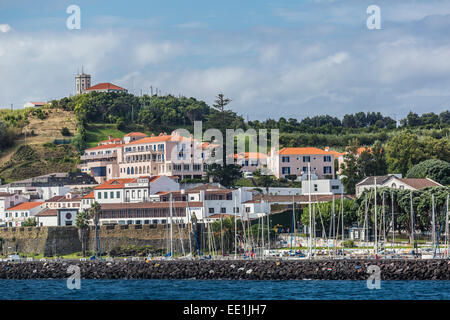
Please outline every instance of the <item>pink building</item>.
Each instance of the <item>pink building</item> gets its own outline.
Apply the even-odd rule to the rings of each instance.
[[[82,171],[90,174],[100,183],[116,178],[136,178],[143,175],[158,176],[162,175],[167,176],[177,176],[181,178],[202,178],[205,170],[203,156],[202,144],[191,137],[187,138],[176,134],[170,135],[163,133],[158,136],[153,135],[150,137],[142,133],[136,132],[127,135],[122,139],[111,139],[101,142],[95,147],[86,149],[84,155],[80,157],[82,163],[78,166]]]
[[[288,176],[295,176],[299,177],[308,172],[308,162],[311,167],[311,172],[319,178],[335,178],[334,169],[334,161],[335,157],[334,153],[313,147],[294,147],[292,148],[284,148],[278,151],[272,150],[268,159],[268,167],[277,178],[285,178]]]
[[[267,165],[267,155],[262,153],[256,152],[243,152],[241,153],[235,154],[234,157],[236,160],[236,164],[242,167],[241,169],[242,171],[253,172],[264,167],[264,165]]]

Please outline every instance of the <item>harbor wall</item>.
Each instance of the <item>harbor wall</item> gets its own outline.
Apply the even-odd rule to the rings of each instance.
[[[29,255],[43,254],[45,256],[53,256],[71,254],[82,251],[82,246],[78,228],[71,226],[65,227],[30,227],[0,228],[0,233],[1,253],[4,255],[16,252]],[[108,252],[117,247],[128,247],[133,246],[138,247],[151,246],[157,249],[166,249],[169,230],[165,225],[116,225],[114,226],[99,226],[100,248],[102,252]],[[173,230],[173,243],[174,249],[181,253],[181,241],[183,241],[184,249],[189,247],[189,237],[187,228],[184,228],[174,225]],[[96,236],[95,227],[89,227],[87,231],[87,250],[94,252],[95,248]]]
[[[33,279],[68,278],[68,266],[75,265],[80,267],[80,274],[82,279],[206,279],[263,280],[366,280],[372,275],[368,272],[374,265],[380,268],[379,277],[380,281],[389,280],[450,280],[450,261],[437,259],[433,260],[391,260],[336,260],[300,261],[284,260],[280,261],[272,260],[261,261],[253,260],[196,260],[192,261],[184,260],[162,261],[155,260],[145,261],[96,261],[32,262],[0,262],[0,279]]]

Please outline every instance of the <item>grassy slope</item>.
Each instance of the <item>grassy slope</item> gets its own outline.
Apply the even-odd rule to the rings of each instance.
[[[61,139],[65,138],[61,134],[61,129],[66,126],[73,135],[76,131],[76,120],[73,112],[53,109],[43,109],[49,115],[44,119],[40,119],[34,116],[29,115],[28,118],[29,123],[22,129],[23,136],[16,140],[16,145],[0,153],[0,166],[2,166],[11,159],[20,146],[25,144],[32,145],[41,145],[48,142],[51,142],[55,139]],[[18,112],[23,110],[14,110]],[[34,135],[30,134],[34,131]],[[71,137],[65,137],[66,139]]]
[[[5,183],[55,172],[67,172],[75,170],[78,162],[78,156],[74,147],[70,145],[63,145],[57,146],[50,143],[45,144],[23,145],[18,147],[18,150],[11,156],[9,161],[0,166],[0,176],[5,179]]]

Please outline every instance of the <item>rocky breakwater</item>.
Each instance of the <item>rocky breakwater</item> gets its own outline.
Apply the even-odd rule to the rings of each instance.
[[[70,265],[75,265],[80,267],[81,278],[86,279],[221,279],[274,280],[316,279],[327,280],[365,280],[370,276],[367,272],[370,265],[375,265],[379,267],[381,280],[450,280],[450,261],[442,260],[337,260],[315,261],[248,261],[238,260],[217,261],[210,260],[198,261],[161,261],[153,260],[148,262],[140,261],[116,261],[112,262],[102,261],[98,262],[88,261],[40,262],[26,262],[20,263],[4,262],[0,263],[0,279],[32,279],[67,278],[71,273],[67,272]]]

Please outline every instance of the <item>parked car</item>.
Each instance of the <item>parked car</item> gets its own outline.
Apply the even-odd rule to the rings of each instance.
[[[247,179],[254,178],[254,177],[252,172],[247,172],[247,171],[243,173],[243,177]]]
[[[5,260],[5,261],[16,262],[20,262],[21,260],[20,256],[18,255],[8,255],[8,256]]]

